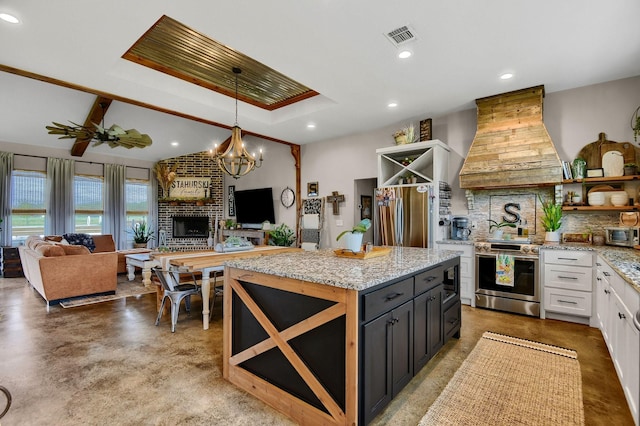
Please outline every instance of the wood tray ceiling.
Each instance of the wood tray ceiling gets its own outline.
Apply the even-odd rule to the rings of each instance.
[[[314,96],[318,93],[305,86],[258,62],[196,31],[169,17],[164,15],[122,56],[123,58],[198,85],[235,98],[235,75],[231,69],[238,66],[242,71],[238,80],[238,98],[243,101],[270,111]]]

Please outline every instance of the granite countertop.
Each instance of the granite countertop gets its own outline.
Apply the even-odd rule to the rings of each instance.
[[[474,245],[475,241],[473,240],[461,240],[445,239],[447,240],[442,240],[436,241],[436,244],[442,244],[461,245]]]
[[[573,250],[596,251],[617,273],[637,291],[640,292],[640,270],[636,269],[635,266],[640,266],[640,251],[630,248],[607,246],[596,246],[582,243],[565,243],[559,244],[544,244],[540,249],[555,250]]]
[[[411,274],[459,256],[459,252],[443,250],[403,247],[392,247],[390,254],[363,260],[337,257],[332,249],[324,249],[316,252],[302,251],[298,252],[234,260],[225,262],[226,266],[288,278],[301,280],[361,291],[382,283]]]

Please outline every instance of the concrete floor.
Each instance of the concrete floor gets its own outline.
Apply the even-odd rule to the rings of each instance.
[[[0,279],[0,384],[8,388],[13,396],[13,405],[2,421],[2,425],[172,425],[176,424],[275,425],[292,424],[288,419],[222,379],[221,351],[222,323],[218,306],[210,331],[201,330],[200,301],[194,299],[192,316],[181,313],[175,335],[171,333],[168,316],[155,328],[155,294],[69,309],[54,306],[48,310],[39,295],[27,285],[25,279]],[[374,425],[416,425],[482,335],[487,330],[574,349],[578,354],[582,372],[586,425],[633,425],[632,420],[610,358],[599,330],[580,325],[550,320],[542,320],[464,306],[461,338],[451,340],[374,421]]]

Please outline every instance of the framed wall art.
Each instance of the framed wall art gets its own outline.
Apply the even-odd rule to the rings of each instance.
[[[310,197],[317,197],[318,195],[318,182],[309,182],[307,185],[307,196]]]
[[[235,209],[235,185],[230,185],[228,188],[228,216],[231,217],[235,217],[236,214]]]

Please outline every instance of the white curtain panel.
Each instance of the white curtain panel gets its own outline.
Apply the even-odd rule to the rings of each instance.
[[[13,162],[14,154],[7,152],[0,152],[0,217],[2,220],[0,227],[2,230],[0,233],[0,242],[2,246],[11,246],[11,191],[11,176],[13,169]]]
[[[125,214],[126,208],[125,190],[126,186],[126,166],[113,164],[104,164],[104,210],[103,233],[112,235],[117,249],[126,249],[126,240],[120,231],[126,228],[126,218]]]
[[[45,223],[45,235],[60,235],[74,231],[74,220],[75,216],[74,203],[74,183],[75,161],[70,159],[47,158],[47,188],[46,195],[47,217]]]

